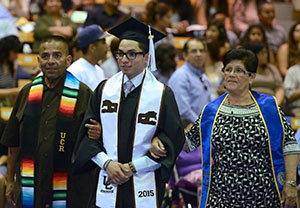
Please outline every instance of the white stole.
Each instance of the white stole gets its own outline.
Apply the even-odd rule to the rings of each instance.
[[[158,125],[161,105],[164,89],[164,85],[156,80],[152,73],[145,69],[145,76],[142,84],[137,108],[138,108],[135,125],[132,160],[139,158],[144,156],[150,148],[152,139],[156,131]],[[108,80],[103,87],[100,111],[101,122],[103,133],[103,143],[109,157],[114,161],[118,161],[118,120],[119,110],[120,106],[123,82],[123,73],[120,72]],[[133,184],[135,207],[142,208],[157,207],[157,198],[155,176],[155,172],[150,172],[146,173],[138,173],[133,175]],[[102,169],[99,175],[96,199],[96,205],[102,208],[114,208],[116,204],[117,189],[117,185],[108,183],[108,174]]]

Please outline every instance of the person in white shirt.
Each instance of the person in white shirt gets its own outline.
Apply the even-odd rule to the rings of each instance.
[[[107,36],[98,25],[90,25],[82,30],[78,35],[77,42],[79,46],[83,53],[83,57],[80,58],[74,62],[72,64],[67,70],[73,74],[77,78],[82,82],[88,86],[91,90],[95,89],[101,81],[105,79],[104,73],[102,68],[97,65],[98,61],[106,58],[107,48],[105,39]]]

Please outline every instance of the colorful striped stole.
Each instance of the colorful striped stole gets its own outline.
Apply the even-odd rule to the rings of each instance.
[[[65,208],[67,203],[67,183],[68,171],[70,164],[70,159],[72,151],[70,150],[68,138],[71,132],[73,114],[76,106],[80,83],[78,79],[74,77],[71,73],[67,72],[65,80],[57,116],[55,137],[54,142],[54,148],[53,166],[54,170],[53,175],[53,197],[52,208]],[[43,74],[41,74],[33,81],[29,93],[26,107],[24,113],[24,124],[21,145],[21,174],[22,196],[22,204],[23,208],[34,207],[34,185],[35,187],[34,178],[35,169],[34,156],[36,148],[41,113],[43,92]]]

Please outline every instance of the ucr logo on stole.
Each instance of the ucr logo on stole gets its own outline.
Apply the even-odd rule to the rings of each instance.
[[[65,148],[64,150],[66,139],[65,141],[66,137],[66,132],[60,132],[60,136],[59,147],[59,152],[65,152]]]
[[[108,178],[108,176],[103,176],[103,185],[105,189],[103,189],[101,188],[100,192],[107,193],[112,193],[114,192],[113,187],[110,182]]]
[[[117,112],[118,103],[113,103],[109,100],[104,100],[102,106],[102,113],[112,113]]]
[[[157,117],[157,113],[153,111],[150,111],[146,113],[140,113],[138,116],[138,123],[153,125],[157,124],[156,123],[157,118],[155,117]]]

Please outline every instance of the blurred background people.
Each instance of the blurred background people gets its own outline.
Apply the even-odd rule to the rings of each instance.
[[[178,107],[181,119],[185,127],[196,121],[204,106],[211,100],[210,93],[211,92],[209,79],[207,77],[204,73],[204,65],[207,54],[207,49],[205,44],[201,39],[191,38],[185,43],[184,48],[184,53],[185,63],[180,67],[176,69],[169,80],[168,84],[171,88],[173,90]]]
[[[300,64],[300,22],[294,24],[291,28],[288,35],[288,42],[281,45],[278,51],[277,56],[278,65],[280,72],[283,77],[286,75],[288,68],[296,64]]]
[[[102,68],[97,64],[101,59],[104,60],[106,59],[107,47],[105,39],[106,35],[100,28],[100,26],[94,24],[84,28],[78,35],[77,42],[83,54],[83,56],[71,64],[67,69],[67,71],[71,72],[74,76],[89,87],[93,91],[104,78],[104,73]]]
[[[290,111],[291,111],[292,115],[292,116],[296,116],[299,117],[300,115],[300,64],[297,64],[289,68],[286,74],[284,81],[284,87],[286,92],[287,102],[287,106]]]
[[[204,72],[208,78],[210,82],[211,88],[211,100],[215,99],[219,96],[221,84],[223,77],[221,70],[223,66],[222,62],[220,61],[219,54],[218,45],[212,42],[208,43],[207,44],[207,54],[205,60],[204,68]]]
[[[230,20],[228,16],[226,16],[226,14],[221,12],[217,12],[211,17],[211,21],[215,21],[222,22],[224,25],[226,32],[227,37],[230,44],[231,48],[233,48],[239,43],[239,39],[235,32],[232,31]]]
[[[234,31],[239,35],[243,32],[252,24],[257,22],[258,21],[258,17],[257,10],[256,0],[236,0],[233,6],[232,19],[232,23]]]
[[[259,21],[262,26],[265,30],[269,47],[273,52],[276,56],[279,47],[284,43],[287,41],[287,37],[286,32],[282,27],[274,22],[275,18],[275,8],[273,3],[263,0],[259,2],[258,7],[258,11]]]
[[[268,43],[268,39],[266,35],[265,30],[260,24],[253,24],[249,26],[249,27],[244,33],[238,46],[237,46],[238,48],[243,46],[244,45],[249,44],[249,42],[261,42],[265,44],[267,48],[269,60],[270,63],[275,64],[276,62],[276,60],[273,52],[270,48]]]
[[[155,44],[157,45],[163,42],[167,42],[173,44],[174,44],[172,31],[170,30],[172,26],[172,7],[167,4],[163,2],[157,2],[157,0],[152,0],[147,3],[145,10],[145,22],[160,31],[164,33],[168,34],[167,37]]]
[[[96,24],[100,26],[104,30],[110,28],[120,21],[119,20],[125,15],[120,9],[119,11],[120,0],[105,0],[103,4],[99,4],[94,7],[93,9],[88,12],[88,15],[85,23],[84,26],[87,26],[92,24]]]
[[[20,89],[16,87],[16,83],[15,79],[16,69],[15,61],[17,57],[18,52],[20,51],[21,45],[20,41],[19,41],[18,37],[14,36],[7,36],[7,37],[0,39],[0,106],[11,106],[13,105],[15,96],[19,93]]]
[[[107,59],[102,62],[101,65],[100,65],[104,72],[104,77],[108,79],[120,71],[117,61],[116,57],[116,53],[118,50],[120,40],[117,38],[113,38],[110,42],[109,52],[107,54]],[[111,39],[107,38],[106,39],[107,42]]]
[[[13,17],[9,12],[4,6],[0,5],[0,39],[7,36],[12,35],[18,36],[18,31]]]
[[[33,44],[33,51],[34,53],[38,53],[41,40],[46,37],[52,35],[58,35],[63,37],[70,42],[74,41],[76,33],[77,27],[66,15],[61,13],[62,11],[62,0],[45,0],[43,5],[45,12],[45,14],[41,15],[36,21],[36,23],[34,31],[34,38],[35,40]]]
[[[278,104],[278,105],[282,105],[284,102],[285,95],[285,91],[283,85],[283,81],[278,69],[273,65],[269,63],[268,53],[267,48],[265,44],[261,42],[249,42],[248,44],[243,47],[249,50],[250,50],[257,56],[258,60],[258,65],[255,78],[252,82],[251,89],[265,94],[271,95],[276,97]]]
[[[225,28],[223,23],[218,21],[213,21],[208,24],[207,29],[205,34],[206,38],[206,41],[215,45],[217,47],[215,47],[218,52],[217,54],[219,60],[222,60],[223,55],[228,51],[231,49],[227,36]]]
[[[169,79],[176,68],[176,50],[174,46],[168,43],[162,43],[158,45],[155,50],[155,55],[157,70],[153,72],[154,76],[158,79],[157,80],[167,85]]]

